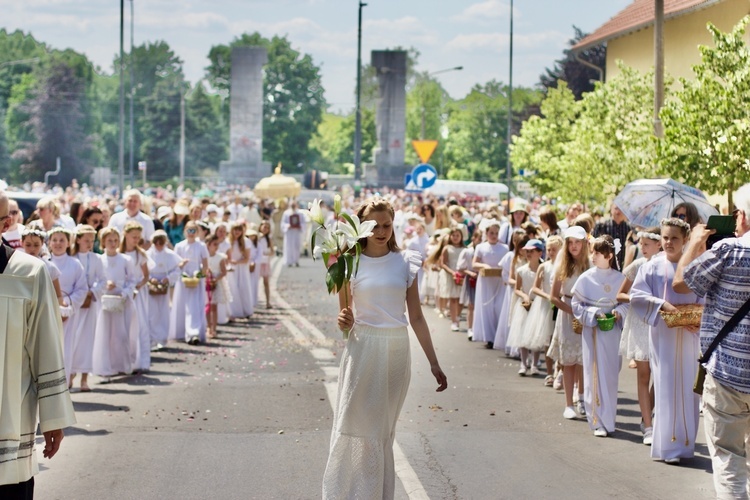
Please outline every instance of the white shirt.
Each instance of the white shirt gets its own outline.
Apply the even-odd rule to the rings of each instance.
[[[126,210],[114,214],[110,217],[109,224],[110,227],[115,227],[122,235],[122,233],[127,222],[132,221],[138,222],[143,228],[142,237],[146,242],[150,241],[151,237],[155,230],[153,220],[142,212],[138,212],[135,217],[130,217]]]

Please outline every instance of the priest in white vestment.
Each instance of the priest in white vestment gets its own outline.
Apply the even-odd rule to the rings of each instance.
[[[298,262],[300,257],[305,231],[306,220],[304,215],[299,211],[297,201],[291,203],[291,207],[283,213],[281,224],[281,228],[284,236],[283,253],[285,265],[291,266],[299,266]]]
[[[10,498],[33,495],[33,477],[38,471],[35,447],[35,437],[38,422],[45,439],[44,456],[51,459],[56,453],[63,437],[63,429],[75,423],[75,418],[64,369],[62,341],[62,323],[52,282],[43,261],[1,244],[0,249],[0,315],[5,326],[0,331],[0,344],[4,347],[0,356],[0,362],[4,366],[0,370],[0,438],[4,442],[0,449],[0,498]],[[0,230],[4,230],[8,223],[8,198],[0,191]]]

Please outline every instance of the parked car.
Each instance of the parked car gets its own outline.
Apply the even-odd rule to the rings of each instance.
[[[36,209],[38,201],[48,195],[41,193],[35,193],[19,191],[6,191],[7,196],[11,199],[17,202],[25,221]]]

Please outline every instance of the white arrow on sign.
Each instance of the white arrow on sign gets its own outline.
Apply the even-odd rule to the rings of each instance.
[[[422,187],[430,181],[434,179],[438,175],[432,170],[427,170],[422,172],[418,175],[416,180],[418,186]]]

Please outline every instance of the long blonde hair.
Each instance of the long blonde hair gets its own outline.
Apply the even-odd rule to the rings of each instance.
[[[556,275],[556,279],[563,281],[577,274],[579,275],[586,271],[590,267],[589,250],[589,245],[587,240],[580,240],[582,243],[581,251],[577,259],[573,257],[568,248],[570,238],[564,239],[564,247],[562,253],[558,258],[561,264],[557,267]]]
[[[125,224],[123,229],[123,233],[121,239],[120,238],[119,252],[123,254],[127,251],[126,245],[127,245],[125,236],[130,232],[135,231],[140,231],[143,236],[143,226],[139,223],[134,221],[130,221]],[[140,241],[135,247],[136,257],[136,265],[140,259],[137,257],[142,257],[146,258],[147,254],[140,245]]]

